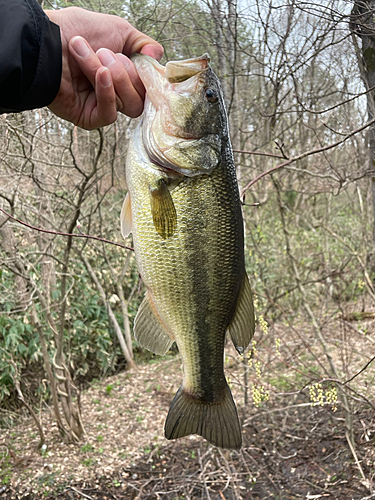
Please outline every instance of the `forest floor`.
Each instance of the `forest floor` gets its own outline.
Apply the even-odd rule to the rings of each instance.
[[[60,499],[118,500],[127,499],[196,499],[205,498],[214,500],[261,499],[312,499],[362,500],[375,498],[374,488],[371,484],[374,475],[375,449],[374,445],[375,419],[373,410],[364,408],[355,415],[354,424],[356,451],[352,452],[346,441],[343,411],[339,404],[336,412],[329,406],[312,406],[304,393],[290,395],[288,401],[271,400],[257,408],[250,401],[244,411],[244,396],[240,384],[234,385],[233,391],[243,425],[243,447],[239,452],[218,449],[196,435],[170,442],[163,437],[164,422],[173,396],[180,384],[182,376],[180,358],[176,356],[139,366],[135,372],[125,372],[96,383],[82,393],[81,400],[86,436],[80,444],[67,444],[63,442],[48,410],[40,412],[49,447],[42,455],[37,449],[39,438],[32,420],[22,420],[17,426],[2,431],[0,438],[0,499]],[[226,373],[233,380],[238,379],[240,366],[232,352],[226,360]]]

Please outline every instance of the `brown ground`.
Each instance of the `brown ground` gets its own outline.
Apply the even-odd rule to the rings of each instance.
[[[281,399],[273,398],[258,409],[250,402],[244,415],[240,386],[235,385],[233,390],[243,421],[244,445],[240,452],[219,450],[195,435],[171,443],[163,437],[163,428],[170,402],[182,379],[180,358],[174,357],[139,367],[137,371],[118,375],[96,384],[82,394],[82,410],[86,432],[85,441],[78,445],[62,443],[49,411],[43,412],[42,418],[48,441],[48,448],[43,457],[36,449],[38,437],[32,420],[24,420],[17,427],[4,431],[0,439],[0,499],[101,499],[195,499],[206,498],[214,500],[255,499],[314,499],[361,500],[375,498],[370,484],[373,478],[375,455],[374,443],[375,421],[373,411],[364,407],[355,417],[356,451],[365,479],[361,475],[345,437],[342,408],[333,413],[330,406],[311,406],[305,394],[294,394]],[[230,356],[226,371],[232,380],[237,380],[239,366]]]

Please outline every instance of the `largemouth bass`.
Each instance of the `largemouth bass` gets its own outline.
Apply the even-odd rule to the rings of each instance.
[[[224,374],[224,353],[225,335],[228,330],[238,352],[242,353],[252,338],[255,324],[252,295],[244,263],[244,242],[242,213],[223,97],[218,79],[210,67],[208,55],[193,59],[167,63],[165,67],[148,56],[138,54],[132,58],[147,92],[143,117],[130,142],[126,163],[126,179],[128,191],[121,214],[122,233],[126,237],[132,230],[137,264],[147,292],[135,318],[134,332],[139,344],[157,354],[165,354],[175,340],[183,361],[183,382],[172,402],[165,424],[165,435],[168,440],[198,433],[211,443],[222,448],[239,449],[242,443],[241,431],[235,404]]]

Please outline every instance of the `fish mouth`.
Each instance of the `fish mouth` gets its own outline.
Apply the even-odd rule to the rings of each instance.
[[[158,61],[147,55],[137,53],[130,56],[137,69],[139,75],[148,93],[151,90],[156,81],[150,81],[149,77],[154,78],[156,74],[151,74],[150,67],[153,67],[155,72],[159,74],[166,81],[171,84],[183,82],[200,73],[209,67],[210,57],[208,53],[203,54],[202,56],[181,61],[171,61],[167,62],[166,66],[161,65]]]
[[[208,68],[210,60],[208,53],[205,53],[203,56],[182,61],[170,61],[166,64],[165,69],[165,76],[167,80],[171,83],[179,83],[183,82],[204,71]]]
[[[205,131],[201,132],[191,125],[191,121],[197,120],[194,114],[194,107],[201,98],[209,69],[210,56],[206,53],[202,56],[181,61],[170,61],[164,66],[150,56],[139,54],[132,55],[132,60],[145,87],[146,91],[145,105],[142,124],[142,134],[144,147],[150,161],[157,167],[190,177],[203,173],[209,173],[217,163],[218,149],[218,141],[216,137],[207,140]],[[207,160],[204,167],[198,164],[198,157],[195,151],[199,149],[203,150],[203,155]],[[184,125],[190,121],[189,127]]]
[[[196,92],[199,85],[203,83],[204,79],[204,74],[209,67],[210,59],[209,55],[206,53],[202,56],[181,61],[170,61],[164,66],[156,60],[149,56],[137,53],[132,55],[131,58],[137,70],[139,76],[146,90],[147,98],[157,110],[163,107],[169,108],[170,92],[182,95],[188,98]],[[175,133],[175,130],[170,130],[169,123],[165,123],[168,133]],[[181,137],[195,139],[199,138],[184,134]]]

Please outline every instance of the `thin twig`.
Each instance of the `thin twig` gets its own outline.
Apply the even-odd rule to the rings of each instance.
[[[233,149],[233,152],[243,154],[247,154],[263,156],[276,158],[285,159],[285,156],[275,154],[266,152],[259,151],[255,151],[249,150],[251,151],[243,150]]]
[[[128,250],[134,251],[134,248],[102,238],[85,234],[83,233],[78,234],[66,233],[49,230],[44,229],[33,226],[21,220],[14,217],[5,211],[4,209],[0,208],[0,211],[4,213],[8,217],[13,220],[33,230],[40,232],[57,235],[61,236],[92,239],[99,241],[117,246],[124,248]]]
[[[260,174],[254,179],[247,184],[242,190],[240,194],[241,200],[245,193],[248,189],[262,178],[267,175],[269,175],[282,168],[306,157],[326,151],[338,146],[346,141],[354,135],[362,131],[375,123],[375,119],[372,119],[364,124],[364,125],[354,130],[338,141],[329,145],[319,148],[307,151],[288,160]]]
[[[348,103],[354,100],[375,90],[375,86],[372,87],[362,92],[357,94],[352,97],[340,102],[340,103],[334,105],[323,110],[319,110],[315,111],[311,109],[306,107],[302,102],[299,96],[295,95],[297,101],[306,112],[317,115],[326,113],[338,107]]]
[[[369,484],[368,481],[365,476],[362,468],[359,461],[355,450],[350,438],[348,431],[346,431],[345,434],[346,439],[348,443],[353,456],[355,460],[357,466],[360,472],[364,482],[368,485]]]
[[[344,385],[349,383],[350,382],[355,378],[358,376],[367,369],[368,366],[375,360],[375,356],[374,355],[362,369],[349,379],[344,382]]]
[[[70,489],[74,491],[83,497],[88,499],[91,500],[92,500],[93,497],[90,496],[85,494],[72,486],[69,486],[69,490]]]
[[[203,467],[203,463],[200,451],[198,448],[198,453],[201,470],[201,476],[203,477],[203,481],[206,494],[208,499],[211,500],[211,499],[207,485],[205,475],[205,467]]]

